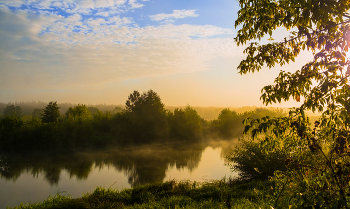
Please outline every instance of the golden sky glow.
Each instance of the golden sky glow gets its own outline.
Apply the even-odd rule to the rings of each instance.
[[[272,70],[252,75],[239,76],[236,69],[239,63],[244,57],[242,53],[244,48],[236,45],[233,39],[236,33],[233,25],[238,7],[237,2],[224,0],[213,3],[213,1],[195,1],[188,3],[168,0],[166,5],[160,1],[133,0],[79,1],[67,1],[35,0],[30,2],[18,0],[10,1],[0,1],[0,102],[33,101],[51,101],[92,104],[124,104],[129,94],[135,90],[142,92],[152,89],[158,93],[166,105],[177,106],[189,104],[193,106],[261,106],[260,91],[264,85],[271,84],[282,68],[278,67]],[[284,67],[283,70],[294,71],[305,63],[305,58],[300,58],[297,63]],[[277,37],[285,34],[278,32]]]

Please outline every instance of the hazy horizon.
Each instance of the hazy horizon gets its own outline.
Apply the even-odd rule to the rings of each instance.
[[[189,104],[183,105],[169,105],[165,104],[162,100],[163,105],[164,103],[165,108],[184,108],[188,106],[194,107],[205,108],[247,108],[245,107],[252,108],[293,108],[293,106],[285,106],[276,104],[274,105],[270,105],[266,106],[262,104],[259,106],[254,105],[234,106],[214,106],[194,105]],[[99,105],[114,106],[125,106],[125,102],[123,103],[116,104],[112,103],[88,103],[76,102],[78,103],[72,102],[60,102],[56,100],[44,101],[39,101],[30,100],[28,101],[12,101],[4,102],[0,101],[0,103],[8,105],[18,105],[24,103],[43,103],[47,104],[50,102],[57,102],[57,104],[65,104],[78,105],[95,106]]]

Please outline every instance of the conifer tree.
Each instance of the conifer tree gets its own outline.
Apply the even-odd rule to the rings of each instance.
[[[59,108],[57,104],[57,102],[50,102],[45,108],[43,111],[42,116],[41,118],[43,123],[57,123],[60,116]]]

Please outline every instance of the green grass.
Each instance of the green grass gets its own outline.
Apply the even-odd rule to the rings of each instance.
[[[242,181],[226,179],[222,179],[214,182],[200,184],[195,182],[181,182],[171,181],[163,183],[157,183],[136,187],[132,189],[125,189],[121,191],[111,189],[97,188],[91,193],[88,193],[79,198],[72,198],[66,195],[58,194],[42,202],[27,205],[21,204],[13,209],[55,209],[62,208],[87,209],[94,208],[98,209],[121,208],[129,209],[166,208],[174,209],[181,208],[257,208],[270,208],[267,199],[270,194],[271,183],[267,181]]]

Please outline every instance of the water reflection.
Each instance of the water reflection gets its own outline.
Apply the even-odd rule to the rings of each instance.
[[[38,154],[27,155],[13,154],[0,154],[0,175],[2,179],[14,181],[20,177],[21,173],[26,172],[31,173],[32,177],[37,177],[40,173],[44,175],[45,180],[51,185],[57,185],[60,180],[62,171],[68,173],[71,178],[75,177],[79,180],[83,180],[88,178],[89,174],[93,171],[94,167],[102,168],[106,167],[112,167],[120,172],[124,172],[131,187],[144,184],[156,182],[161,182],[165,179],[167,170],[171,167],[175,167],[178,170],[186,168],[190,172],[197,167],[202,155],[203,151],[209,144],[187,144],[160,145],[150,145],[119,149],[114,149],[86,152],[75,154],[66,155]],[[232,142],[226,145],[221,142],[210,143],[211,147],[222,147],[221,157],[226,156],[229,152],[230,147],[232,147]]]

